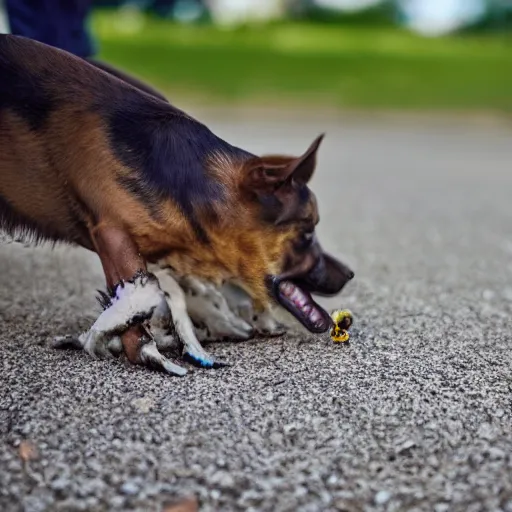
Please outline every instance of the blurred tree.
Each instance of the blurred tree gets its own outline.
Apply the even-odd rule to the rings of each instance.
[[[417,33],[432,36],[465,30],[486,29],[502,29],[512,26],[512,0],[264,0],[97,0],[91,0],[95,7],[117,7],[128,5],[164,18],[168,18],[181,22],[189,22],[201,20],[211,20],[215,23],[222,23],[226,20],[248,21],[262,17],[262,13],[267,12],[272,4],[275,12],[279,11],[291,18],[336,24],[369,26],[404,25]],[[8,0],[13,3],[23,3],[30,0]]]

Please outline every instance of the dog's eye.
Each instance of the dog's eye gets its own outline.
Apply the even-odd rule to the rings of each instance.
[[[308,249],[311,245],[313,242],[315,235],[314,231],[310,231],[312,232],[306,232],[302,233],[300,239],[299,244],[299,248],[302,249]]]

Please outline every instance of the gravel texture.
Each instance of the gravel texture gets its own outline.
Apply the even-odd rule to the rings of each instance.
[[[511,346],[512,276],[512,136],[506,127],[401,121],[396,123],[351,119],[332,120],[244,121],[234,116],[231,120],[216,118],[210,124],[219,135],[252,151],[301,153],[321,130],[327,132],[312,185],[320,204],[319,236],[325,248],[345,258],[357,275],[339,298],[319,301],[331,307],[348,307],[356,314],[350,346],[336,346],[326,337],[305,336],[212,345],[208,349],[234,365],[222,370],[195,370],[181,379],[125,365],[121,360],[97,361],[78,351],[53,351],[46,346],[51,337],[87,329],[98,311],[93,295],[103,284],[100,266],[94,255],[73,248],[27,248],[13,244],[0,246],[0,511],[159,511],[174,497],[196,495],[203,511],[489,511],[512,512]]]

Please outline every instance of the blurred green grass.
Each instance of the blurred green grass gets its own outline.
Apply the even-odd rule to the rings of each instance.
[[[92,29],[99,42],[100,57],[148,81],[173,98],[195,97],[214,102],[229,102],[310,105],[368,109],[393,109],[478,110],[508,112],[512,111],[512,34],[469,34],[433,39],[425,39],[391,26],[382,27],[294,22],[226,29],[208,25],[186,26],[146,16],[138,17],[117,11],[99,10],[93,14]]]

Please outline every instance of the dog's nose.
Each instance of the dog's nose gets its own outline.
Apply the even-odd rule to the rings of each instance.
[[[314,286],[313,293],[330,296],[335,295],[340,292],[347,283],[355,277],[355,273],[347,266],[333,257],[323,252],[322,258],[316,272],[314,272]]]

